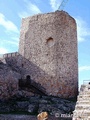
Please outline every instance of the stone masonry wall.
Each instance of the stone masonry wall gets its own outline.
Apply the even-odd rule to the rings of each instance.
[[[35,81],[40,83],[44,88],[46,88],[48,94],[51,94],[57,96],[69,98],[67,97],[74,97],[77,95],[78,87],[78,73],[77,44],[77,34],[76,23],[74,19],[65,12],[63,11],[56,11],[56,12],[45,14],[41,14],[26,18],[22,19],[22,23],[20,35],[19,52],[20,54],[28,60],[32,66],[31,68],[30,65],[26,65],[27,63],[24,64],[24,67],[28,70],[28,74],[30,74]]]
[[[18,95],[26,97],[24,96],[30,96],[35,95],[32,92],[21,89],[20,90],[19,83],[19,79],[21,78],[25,79],[23,78],[26,78],[26,75],[31,73],[29,72],[28,74],[28,69],[25,69],[25,67],[23,67],[23,62],[24,64],[27,63],[26,66],[30,64],[31,63],[16,52],[15,53],[11,53],[3,55],[4,58],[1,60],[0,61],[0,99],[6,99],[10,98],[15,95],[18,96]],[[30,72],[30,69],[29,70]]]
[[[17,72],[12,70],[11,67],[10,67],[6,64],[1,61],[0,62],[0,99],[6,99],[12,96],[17,93],[18,89],[18,79],[20,78],[20,74]]]

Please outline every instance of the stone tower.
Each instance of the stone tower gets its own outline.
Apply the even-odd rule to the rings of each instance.
[[[76,23],[74,19],[67,13],[63,11],[56,11],[56,12],[44,14],[39,14],[31,17],[25,18],[22,19],[21,31],[20,34],[19,53],[24,57],[30,61],[30,64],[33,64],[34,67],[27,66],[27,69],[29,69],[29,72],[28,72],[32,78],[33,79],[37,82],[39,82],[46,90],[49,95],[53,95],[65,98],[75,97],[77,96],[78,88],[78,68],[77,41],[77,34]]]

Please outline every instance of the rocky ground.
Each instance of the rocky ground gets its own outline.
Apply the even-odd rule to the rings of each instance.
[[[62,99],[57,97],[49,96],[37,96],[25,97],[19,94],[17,95],[15,95],[11,98],[7,100],[0,100],[0,115],[1,113],[0,118],[2,120],[22,120],[20,119],[25,120],[36,120],[36,116],[41,112],[46,111],[49,113],[50,117],[49,119],[52,120],[59,120],[61,115],[68,115],[72,115],[73,110],[74,112],[76,101],[74,100],[70,100]],[[69,118],[65,118],[68,120],[72,119],[70,117],[66,116],[67,117]],[[65,120],[64,116],[62,118],[62,120]],[[12,114],[11,116],[10,114],[11,114]],[[9,118],[9,114],[10,116]],[[8,115],[5,115],[6,114]]]
[[[73,115],[72,114],[75,108],[76,100],[74,99],[62,99],[58,97],[50,96],[45,96],[35,95],[29,92],[27,92],[24,90],[20,90],[18,86],[18,80],[21,76],[20,75],[20,69],[18,67],[10,67],[10,64],[9,66],[4,62],[6,62],[4,59],[3,63],[1,60],[0,63],[0,120],[36,120],[37,118],[36,116],[40,113],[44,111],[48,112],[49,116],[49,120],[71,120],[70,116],[68,118],[67,115]],[[64,117],[60,118],[61,115],[65,115],[64,114],[66,115],[65,119]],[[14,66],[14,64],[12,65]]]
[[[28,115],[0,115],[0,120],[37,120],[37,117],[36,116]],[[49,116],[49,120],[71,120],[73,119],[69,117],[67,118],[63,118],[59,117],[57,118],[54,116]]]

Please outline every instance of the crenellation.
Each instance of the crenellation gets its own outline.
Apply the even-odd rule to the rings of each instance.
[[[11,53],[7,53],[3,55],[3,58],[7,58],[19,55],[19,53],[18,52],[15,52]]]

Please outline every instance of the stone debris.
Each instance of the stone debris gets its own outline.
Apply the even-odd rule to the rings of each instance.
[[[13,95],[15,96],[11,96],[13,97],[6,100],[0,100],[0,113],[5,113],[3,114],[8,113],[8,114],[11,113],[21,113],[19,112],[26,114],[35,115],[41,113],[45,111],[48,112],[49,115],[51,115],[55,116],[56,113],[60,114],[58,115],[65,114],[72,114],[73,110],[74,112],[76,102],[75,101],[63,99],[52,96],[34,96],[28,97],[27,95],[27,97],[20,95],[21,96],[17,95]],[[55,101],[56,99],[57,103]]]

